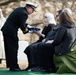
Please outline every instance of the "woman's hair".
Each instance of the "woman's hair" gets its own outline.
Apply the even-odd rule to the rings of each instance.
[[[62,11],[63,10],[61,10],[56,11],[58,12],[59,15]]]
[[[65,12],[69,14],[70,15],[72,15],[72,11],[68,8],[65,8],[61,11],[64,12]]]
[[[45,16],[46,17],[48,18],[48,24],[56,24],[54,17],[55,16],[51,13],[46,13]]]
[[[66,12],[63,8],[63,10],[60,14],[59,18],[60,22],[60,24],[67,23],[71,24],[75,24],[74,21],[73,17],[72,16],[72,12],[69,12],[67,9]]]

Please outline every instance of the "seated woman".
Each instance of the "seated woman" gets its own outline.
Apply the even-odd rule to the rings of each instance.
[[[57,73],[76,73],[76,41],[75,40],[76,40],[75,32],[74,32],[76,29],[71,30],[71,33],[69,34],[68,36],[70,36],[70,34],[72,35],[72,38],[70,37],[70,41],[68,42],[67,42],[69,39],[65,42],[66,44],[64,45],[64,47],[65,48],[64,51],[61,52],[65,54],[57,55],[56,53],[54,59],[55,64],[58,69],[57,71]],[[65,12],[69,14],[69,16],[72,16],[72,11],[70,9],[67,8],[63,9],[63,12]],[[69,44],[69,46],[67,47],[66,46]],[[70,20],[70,22],[73,22]],[[68,18],[71,19],[71,18]],[[62,48],[63,48],[63,45]],[[69,43],[69,42],[71,42]],[[65,46],[65,45],[67,45]],[[73,43],[72,42],[73,42]],[[72,44],[71,43],[72,43]],[[67,48],[67,49],[66,48]],[[59,52],[59,51],[58,51]],[[67,53],[66,53],[67,52]]]
[[[44,72],[42,71],[49,72],[55,72],[55,67],[53,57],[54,54],[57,56],[61,57],[64,57],[60,60],[64,60],[60,62],[65,63],[64,59],[63,58],[65,57],[62,56],[64,56],[68,55],[68,57],[70,53],[74,42],[75,42],[76,38],[76,27],[74,22],[71,16],[73,15],[65,11],[62,11],[60,15],[59,16],[59,22],[60,26],[55,35],[53,40],[49,42],[49,40],[48,42],[49,38],[45,43],[40,43],[38,46],[38,53],[37,53],[39,56],[39,61],[38,59],[40,68],[36,69],[39,71],[40,71]],[[74,65],[72,66],[76,65],[75,61],[76,63],[76,57],[73,57],[74,56],[76,52],[75,52],[73,56],[71,57],[73,58],[74,62],[73,61]],[[68,59],[71,65],[72,60],[71,60],[66,57],[65,61],[67,59]],[[68,65],[68,61],[66,65],[62,65],[66,67]],[[75,67],[73,69],[75,72]]]
[[[46,13],[44,16],[43,21],[42,19],[44,26],[44,27],[41,33],[36,31],[33,31],[39,36],[39,40],[34,43],[33,43],[26,48],[24,52],[25,53],[26,53],[28,60],[29,65],[28,66],[26,70],[27,70],[33,67],[37,66],[37,61],[38,63],[37,58],[37,53],[36,55],[37,51],[35,48],[36,47],[38,42],[40,42],[46,37],[48,33],[52,28],[54,26],[55,26],[56,23],[54,17],[52,13]],[[34,50],[33,48],[34,45]]]

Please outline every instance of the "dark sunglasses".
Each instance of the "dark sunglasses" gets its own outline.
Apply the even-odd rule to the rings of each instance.
[[[45,15],[44,18],[47,18]]]

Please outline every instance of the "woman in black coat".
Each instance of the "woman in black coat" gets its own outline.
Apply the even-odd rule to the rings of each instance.
[[[70,52],[73,44],[76,39],[76,28],[75,23],[74,23],[72,18],[71,15],[72,14],[67,13],[69,12],[63,11],[62,12],[59,17],[59,22],[60,26],[55,35],[54,40],[52,40],[52,41],[48,39],[48,40],[44,42],[46,43],[40,43],[38,46],[38,51],[39,61],[38,59],[40,68],[36,69],[39,71],[45,71],[48,72],[46,71],[52,72],[56,71],[53,69],[55,69],[53,60],[53,56],[54,54],[57,55],[64,55]]]
[[[38,60],[37,55],[37,53],[36,55],[37,51],[36,47],[38,44],[37,43],[41,42],[47,35],[50,30],[51,32],[52,27],[56,24],[54,18],[53,14],[49,13],[46,13],[42,21],[43,21],[44,25],[44,27],[41,33],[40,33],[36,31],[34,32],[39,36],[39,40],[34,43],[33,43],[26,48],[24,52],[25,53],[26,53],[28,60],[29,66],[28,64],[27,70],[31,68],[32,67],[34,67],[38,65],[37,63],[39,62],[37,61]]]

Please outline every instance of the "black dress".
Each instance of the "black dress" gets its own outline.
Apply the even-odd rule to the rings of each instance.
[[[39,65],[38,64],[38,57],[36,53],[37,53],[37,49],[36,48],[39,42],[40,42],[44,39],[41,35],[39,38],[39,40],[38,40],[27,47],[24,52],[27,56],[29,65],[28,68],[35,66]],[[49,31],[50,32],[51,31],[53,26],[55,25],[53,24],[49,24],[49,25],[44,27],[42,31],[42,34],[46,35],[44,36],[46,37]]]

